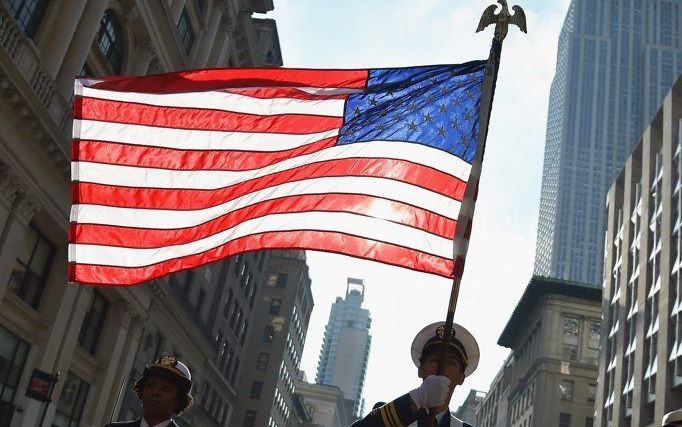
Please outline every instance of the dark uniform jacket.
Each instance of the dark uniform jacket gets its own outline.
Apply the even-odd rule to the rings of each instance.
[[[416,422],[419,427],[427,426],[427,413],[424,409],[413,413],[409,394],[406,394],[389,403],[378,407],[377,406],[364,418],[355,422],[351,427],[406,427]],[[467,423],[464,423],[452,416],[448,417],[449,411],[442,417],[438,427],[474,427]]]
[[[106,427],[140,427],[141,423],[141,419],[140,419],[132,421],[116,422],[107,425]],[[168,427],[179,427],[172,420],[168,425]]]

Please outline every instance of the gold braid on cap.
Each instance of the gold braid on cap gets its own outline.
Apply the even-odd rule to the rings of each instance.
[[[455,330],[453,329],[450,339],[448,341],[450,349],[451,348],[457,352],[465,366],[465,368],[468,364],[468,357],[463,345],[455,336]],[[428,347],[434,345],[443,343],[445,340],[445,325],[441,325],[437,327],[435,332],[435,336],[428,340],[423,349],[422,348],[422,353]]]
[[[176,367],[178,361],[176,357],[168,355],[164,355],[158,359],[152,366],[153,367],[161,368],[166,369],[183,378],[185,378],[185,374]]]

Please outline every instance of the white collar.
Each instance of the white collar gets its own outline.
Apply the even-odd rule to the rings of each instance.
[[[142,417],[140,424],[140,427],[166,427],[171,423],[172,419],[173,418],[169,418],[169,419],[156,424],[152,426]]]

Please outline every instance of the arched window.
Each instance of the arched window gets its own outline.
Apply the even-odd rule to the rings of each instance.
[[[119,74],[122,68],[123,54],[123,38],[121,26],[113,11],[108,8],[105,12],[100,24],[97,39],[97,44],[100,51],[114,74]]]
[[[9,9],[12,15],[16,20],[20,28],[28,37],[33,38],[35,35],[44,15],[48,2],[47,0],[5,0],[5,3]]]

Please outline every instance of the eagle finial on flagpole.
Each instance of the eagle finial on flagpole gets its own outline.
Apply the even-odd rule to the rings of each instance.
[[[507,35],[509,23],[518,26],[522,32],[527,33],[525,13],[521,7],[517,5],[512,6],[514,13],[512,16],[509,12],[506,0],[496,0],[501,6],[501,10],[495,15],[496,5],[491,5],[485,9],[479,23],[476,32],[480,32],[488,26],[492,24],[496,24],[495,27],[494,39],[501,43]]]

